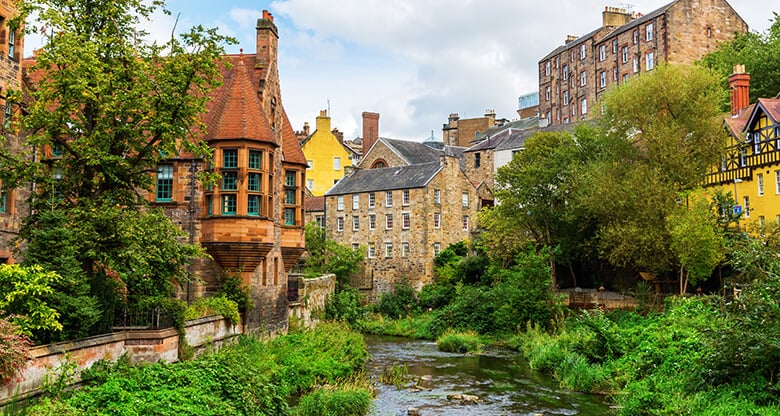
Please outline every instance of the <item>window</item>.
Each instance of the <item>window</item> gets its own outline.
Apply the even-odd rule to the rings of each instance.
[[[223,149],[223,168],[233,169],[238,168],[238,149]]]
[[[587,114],[587,99],[585,98],[584,97],[581,101],[581,114],[583,115]]]
[[[763,216],[759,216],[758,219],[759,225],[760,227],[764,227],[765,225],[765,217]]]
[[[646,71],[650,71],[654,69],[654,52],[650,52],[645,55],[646,61]]]
[[[296,185],[296,173],[293,171],[286,171],[285,174],[285,186],[288,187],[295,187]]]
[[[468,215],[464,215],[462,218],[462,226],[464,231],[468,231],[469,229],[469,217]]]
[[[354,194],[352,197],[352,209],[355,210],[359,209],[359,194]]]
[[[580,60],[584,60],[586,57],[586,44],[585,46],[584,44],[580,46]]]
[[[622,62],[627,64],[629,56],[628,52],[628,48],[627,46],[623,46],[621,54],[622,56]]]
[[[287,225],[295,225],[295,208],[284,208],[284,224]]]
[[[758,172],[757,177],[758,195],[763,197],[764,193],[764,185],[763,174]]]
[[[358,231],[359,229],[359,216],[352,216],[352,219],[353,231]]]
[[[748,135],[752,134],[753,148],[753,153],[756,154],[760,154],[761,152],[761,147],[760,143],[761,141],[761,137],[759,132],[753,132]]]
[[[646,41],[648,41],[648,42],[653,40],[653,24],[651,23],[646,26]]]
[[[173,169],[173,165],[165,164],[163,165],[158,165],[157,173],[156,196],[156,201],[172,201]]]
[[[402,242],[402,244],[401,248],[402,248],[401,252],[401,256],[404,257],[409,257],[410,247],[408,242]]]
[[[580,75],[580,85],[583,86],[587,85],[587,73],[586,71],[582,71]]]
[[[313,167],[313,161],[311,160],[307,160],[307,169],[312,169]]]
[[[369,208],[374,208],[375,206],[375,194],[376,193],[372,192],[368,194],[369,198],[369,204],[368,202]]]
[[[410,227],[410,213],[402,213],[402,228],[405,229],[409,229]]]
[[[606,45],[601,45],[599,48],[599,61],[604,61],[606,58]]]
[[[468,208],[469,204],[469,195],[467,192],[463,192],[462,195],[462,207],[467,208]]]
[[[334,157],[333,160],[333,169],[336,171],[340,171],[341,169],[341,158],[339,157]]]
[[[618,79],[618,69],[617,67],[613,67],[613,81],[617,81]]]
[[[744,204],[743,205],[743,211],[745,218],[749,218],[750,216],[750,212],[749,197],[747,196],[745,196],[743,200]]]
[[[712,28],[708,26],[706,29],[706,35],[709,39],[712,35]]]
[[[385,245],[385,258],[390,258],[392,257],[393,249],[393,244],[390,242],[386,242]]]
[[[376,227],[376,215],[372,214],[368,216],[369,224],[369,228],[370,230],[374,230]]]
[[[340,196],[337,196],[337,210],[340,211],[344,210],[344,198],[341,194]]]
[[[392,207],[393,203],[393,198],[392,191],[386,191],[386,199],[385,206],[388,207]]]
[[[405,206],[409,206],[410,204],[410,191],[407,189],[402,191],[402,205]]]
[[[352,243],[352,250],[355,251],[359,250],[359,244],[357,243]]]
[[[633,59],[633,72],[635,73],[639,72],[639,58],[636,56],[634,56]]]
[[[551,69],[551,64],[548,60],[545,64],[545,75],[548,76],[550,75]]]
[[[261,189],[261,175],[258,173],[254,173],[250,172],[247,176],[247,189],[250,191],[259,192]]]
[[[435,242],[433,246],[434,256],[438,256],[440,254],[441,250],[441,244],[437,242],[436,244]]]
[[[776,191],[776,194],[780,195],[780,170],[775,170]]]
[[[344,217],[340,216],[338,217],[337,218],[337,231],[339,232],[343,232],[344,230]]]
[[[315,223],[320,229],[324,229],[325,227],[325,219],[323,215],[319,215],[315,216]]]
[[[633,45],[638,43],[639,36],[639,34],[638,30],[634,30],[632,34]]]
[[[743,149],[740,149],[740,167],[744,167],[746,166],[746,162],[747,152],[745,148],[741,148]]]
[[[563,67],[563,80],[568,80],[568,66],[566,63]]]
[[[481,155],[479,152],[475,152],[475,160],[474,164],[475,168],[479,168],[481,165]]]
[[[367,257],[370,258],[374,258],[375,256],[375,247],[373,243],[369,243],[367,247],[368,247]]]
[[[312,179],[307,179],[307,187],[309,190],[313,189],[314,185],[314,180]]]
[[[62,143],[60,142],[54,142],[52,145],[52,156],[55,157],[60,157],[62,156],[64,151],[64,147]]]
[[[441,228],[441,214],[439,213],[434,213],[433,224],[434,222],[434,228],[438,229]]]
[[[612,52],[615,54],[617,54],[618,50],[618,41],[616,37],[612,42]]]
[[[563,105],[568,105],[569,103],[569,95],[568,91],[564,91],[563,96]]]
[[[249,150],[249,162],[248,169],[260,170],[262,167],[262,152],[255,150]],[[311,161],[309,161],[309,165],[311,165]]]
[[[441,197],[440,199],[441,194],[439,189],[434,189],[434,203],[436,204],[440,204],[441,202]]]
[[[296,203],[296,190],[294,189],[285,189],[285,205],[295,205]]]
[[[623,75],[623,80],[624,82],[628,80],[629,76],[630,75],[626,73],[624,74]]]
[[[545,100],[548,101],[550,100],[551,96],[551,90],[550,86],[547,86],[545,90]]]
[[[16,35],[15,31],[9,29],[8,27],[9,32],[8,43],[8,57],[11,59],[16,59],[15,45],[16,41]]]
[[[237,171],[226,171],[222,173],[222,190],[234,191],[237,190]]]
[[[386,224],[386,229],[389,230],[393,228],[393,218],[392,214],[385,214]]]
[[[0,187],[0,213],[4,213],[8,212],[8,194],[5,188],[6,187]]]
[[[236,194],[229,194],[227,195],[222,195],[222,204],[223,206],[222,211],[223,215],[236,215]]]
[[[260,212],[260,195],[249,195],[247,201],[248,215],[254,216],[258,216]]]
[[[605,88],[607,83],[607,78],[606,71],[602,71],[601,73],[600,71],[600,77],[599,84],[600,88]]]

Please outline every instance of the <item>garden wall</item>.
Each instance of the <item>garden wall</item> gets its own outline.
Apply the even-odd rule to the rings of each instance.
[[[317,312],[323,311],[328,297],[335,293],[336,276],[332,274],[328,274],[314,279],[306,279],[301,276],[298,277],[298,300],[289,303],[289,317],[298,319],[301,325],[305,327],[311,327],[315,320],[312,315],[316,316]]]
[[[176,330],[172,328],[155,330],[124,328],[114,328],[118,331],[110,334],[81,339],[76,341],[52,344],[35,347],[30,350],[30,359],[17,381],[0,387],[0,411],[7,404],[39,394],[47,378],[53,378],[65,368],[88,368],[100,359],[114,361],[127,352],[132,362],[156,362],[160,361],[171,362],[178,361],[179,340]],[[218,347],[241,334],[243,326],[233,325],[221,316],[211,316],[185,322],[185,339],[196,351],[208,346]],[[71,381],[75,384],[81,381],[77,378]]]

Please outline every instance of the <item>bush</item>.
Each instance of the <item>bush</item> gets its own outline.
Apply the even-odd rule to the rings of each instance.
[[[360,296],[357,289],[346,286],[336,292],[334,296],[328,297],[325,306],[325,318],[329,320],[344,321],[353,328],[357,328],[359,320],[365,318],[366,310],[361,304]]]
[[[419,305],[423,308],[438,309],[447,306],[455,296],[456,292],[455,286],[448,283],[435,282],[424,286],[418,295]]]
[[[386,317],[396,319],[411,315],[419,312],[419,306],[413,288],[404,280],[403,282],[395,285],[395,290],[391,293],[386,293],[381,296],[378,308],[380,313]]]
[[[472,331],[460,332],[449,330],[436,339],[437,347],[440,351],[451,352],[464,353],[468,352],[472,353],[476,352],[480,352],[482,345],[476,333]]]
[[[235,325],[240,323],[240,314],[236,302],[223,296],[216,296],[207,298],[203,297],[196,300],[195,302],[188,306],[184,313],[184,320],[192,320],[207,316],[220,314]]]
[[[20,334],[20,328],[15,324],[5,319],[0,318],[0,386],[6,384],[19,374],[27,359],[27,354],[29,349],[30,341],[25,335]]]
[[[365,387],[354,385],[343,385],[330,388],[321,388],[302,397],[297,408],[297,414],[303,416],[331,416],[335,415],[344,416],[362,416],[366,414],[371,406],[373,398],[369,389]]]
[[[245,283],[240,276],[234,275],[228,275],[221,280],[218,295],[226,298],[235,302],[239,312],[243,313],[254,308],[254,303],[251,294],[251,287]]]

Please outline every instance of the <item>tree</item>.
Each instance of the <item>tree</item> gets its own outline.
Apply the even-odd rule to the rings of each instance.
[[[52,283],[60,278],[56,273],[44,271],[40,266],[25,267],[14,265],[2,264],[0,268],[0,309],[3,319],[7,319],[17,325],[21,334],[32,335],[33,331],[46,330],[60,331],[63,327],[59,322],[59,313],[46,303],[43,298],[53,292]]]
[[[666,218],[671,238],[670,247],[676,258],[679,265],[680,295],[686,293],[688,284],[696,285],[697,283],[710,277],[713,271],[725,258],[725,239],[719,228],[719,216],[707,199],[699,195],[684,195],[688,205],[681,204]]]
[[[733,71],[734,65],[744,64],[746,72],[751,73],[750,101],[754,102],[759,98],[775,97],[780,91],[780,74],[777,70],[780,65],[780,56],[777,52],[780,48],[780,14],[773,12],[773,22],[769,29],[762,34],[751,32],[737,35],[732,41],[720,44],[717,50],[704,56],[697,64],[715,70],[720,78],[721,88],[728,90],[728,78]],[[722,107],[724,111],[728,111],[730,103],[727,97],[722,100]]]
[[[22,334],[17,325],[9,321],[4,318],[0,318],[0,386],[9,382],[19,373],[27,359],[27,353],[29,349],[30,341],[26,336]]]
[[[25,147],[38,150],[44,157],[29,158],[11,152],[5,145],[0,148],[0,177],[9,187],[27,182],[37,184],[31,203],[36,213],[25,220],[20,235],[24,241],[21,254],[27,263],[42,262],[48,270],[61,271],[71,283],[57,302],[72,314],[68,317],[73,335],[110,329],[114,306],[119,302],[137,300],[145,296],[171,296],[176,286],[187,279],[186,264],[201,251],[181,242],[182,231],[159,212],[147,209],[141,194],[152,189],[154,173],[159,161],[188,152],[208,159],[211,153],[207,144],[196,139],[202,130],[201,117],[212,90],[219,84],[222,44],[231,41],[210,29],[198,28],[162,44],[142,42],[145,33],[137,29],[138,23],[163,6],[163,1],[121,0],[100,3],[93,0],[22,0],[17,25],[34,12],[38,22],[29,22],[25,30],[45,33],[45,44],[31,70],[33,82],[24,93],[12,92],[8,97],[25,98],[25,114],[11,127],[23,133]],[[67,239],[69,247],[57,242],[59,236]],[[88,329],[77,324],[83,316]],[[96,307],[101,313],[94,328]]]
[[[326,238],[325,230],[314,224],[310,223],[305,226],[305,235],[307,254],[305,261],[305,275],[309,277],[317,277],[327,273],[332,273],[336,276],[339,290],[348,285],[349,277],[358,270],[360,264],[364,259],[363,250],[355,250],[350,247]]]

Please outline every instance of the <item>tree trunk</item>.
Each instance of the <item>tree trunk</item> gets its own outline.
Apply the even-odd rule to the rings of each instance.
[[[572,266],[571,261],[569,261],[568,264],[571,277],[573,281],[573,286],[576,287],[578,286],[577,283],[576,277]]]

